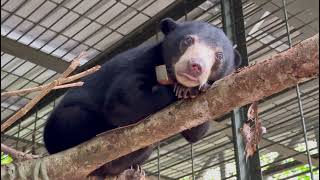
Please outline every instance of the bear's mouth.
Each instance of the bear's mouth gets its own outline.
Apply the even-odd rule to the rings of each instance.
[[[176,73],[180,76],[182,76],[186,78],[191,81],[198,82],[199,82],[198,78],[194,77],[193,76],[188,74],[189,73],[180,72]]]
[[[187,87],[195,87],[199,85],[200,84],[200,80],[197,78],[187,73],[183,72],[177,72],[176,74],[176,78],[179,83]]]

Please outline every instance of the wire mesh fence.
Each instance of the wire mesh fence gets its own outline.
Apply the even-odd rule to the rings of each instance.
[[[42,52],[51,57],[57,58],[57,62],[68,62],[84,50],[89,52],[87,59],[82,62],[83,66],[108,52],[113,51],[120,41],[130,41],[131,34],[137,34],[137,28],[141,36],[151,31],[148,41],[155,42],[161,40],[162,36],[158,31],[157,27],[144,31],[140,29],[166,10],[177,6],[181,7],[179,21],[192,20],[199,20],[208,22],[223,29],[223,15],[221,1],[217,0],[197,1],[200,5],[192,9],[188,8],[193,1],[153,0],[112,0],[108,1],[98,0],[93,1],[85,0],[70,1],[64,0],[31,1],[23,0],[2,0],[1,5],[1,42],[7,42],[12,39],[15,43],[34,48],[33,54]],[[259,115],[268,131],[265,135],[259,148],[260,156],[260,169],[264,179],[295,179],[302,178],[317,179],[319,172],[319,84],[317,79],[301,84],[276,95],[261,100],[259,106]],[[238,179],[232,124],[230,114],[212,122],[210,133],[199,142],[191,145],[178,135],[161,142],[153,154],[143,166],[148,175],[163,179]],[[316,7],[316,2],[305,3],[299,0],[279,1],[266,0],[262,1],[255,1],[243,0],[242,5],[243,14],[236,14],[239,18],[243,18],[245,23],[244,28],[235,33],[245,35],[249,64],[253,64],[271,55],[284,51],[318,32],[319,16]],[[50,82],[57,78],[60,72],[56,67],[46,66],[45,59],[42,66],[29,59],[20,57],[16,54],[10,54],[2,50],[1,55],[1,92],[36,86]],[[45,153],[42,138],[43,127],[49,114],[59,100],[55,100],[43,107],[39,108],[30,116],[16,124],[1,137],[3,143],[24,151],[36,153]],[[1,123],[5,122],[7,118],[26,104],[36,93],[32,93],[21,96],[1,98]],[[61,63],[59,67],[66,66]]]

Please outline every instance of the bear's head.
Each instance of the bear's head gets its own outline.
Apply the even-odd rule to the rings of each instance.
[[[165,36],[165,37],[162,43],[162,47],[163,55],[169,78],[186,87],[200,87],[204,85],[209,81],[215,81],[231,73],[240,65],[241,61],[240,55],[234,50],[231,42],[227,37],[222,30],[208,23],[195,21],[178,23],[168,17],[167,19],[161,20],[160,27]]]

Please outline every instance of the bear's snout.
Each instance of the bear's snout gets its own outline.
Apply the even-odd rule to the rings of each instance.
[[[203,66],[201,62],[201,60],[195,59],[190,59],[188,64],[190,75],[195,76],[193,77],[198,77],[202,74]]]

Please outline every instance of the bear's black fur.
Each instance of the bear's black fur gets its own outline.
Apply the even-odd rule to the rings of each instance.
[[[172,69],[172,58],[180,55],[177,45],[183,36],[192,33],[197,35],[204,40],[210,46],[218,46],[223,48],[225,56],[224,61],[219,70],[217,80],[228,74],[234,70],[236,65],[231,42],[227,39],[222,31],[208,24],[197,22],[176,23],[170,19],[164,19],[160,27],[166,36],[164,40],[156,44],[145,44],[124,52],[114,57],[102,65],[101,69],[97,72],[83,79],[85,85],[75,88],[69,90],[61,101],[52,112],[45,127],[44,134],[44,140],[46,148],[50,154],[59,152],[75,146],[96,136],[97,134],[123,126],[138,122],[147,116],[156,112],[177,100],[176,96],[174,95],[172,86],[164,86],[158,84],[155,73],[155,67],[165,63],[169,69]],[[143,163],[148,158],[152,151],[152,147],[147,147],[111,162],[96,171],[96,173],[107,175],[114,174],[118,174],[132,165]],[[204,136],[208,129],[209,123],[204,124],[183,132],[182,135],[190,142],[196,142]]]

